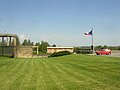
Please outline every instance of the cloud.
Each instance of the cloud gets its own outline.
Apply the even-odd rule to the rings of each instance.
[[[22,35],[19,35],[20,42],[22,42],[26,39],[28,39],[24,34],[20,34]]]

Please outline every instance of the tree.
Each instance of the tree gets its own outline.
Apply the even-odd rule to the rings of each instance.
[[[22,45],[27,46],[33,46],[34,44],[34,42],[31,42],[29,38],[28,40],[26,39],[25,39],[22,44]]]
[[[1,47],[2,43],[0,40],[0,45]]]
[[[118,50],[120,50],[120,46],[118,46]]]
[[[39,46],[40,46],[40,42],[38,42],[34,45]]]
[[[35,45],[34,44],[34,42],[31,42],[31,46]]]
[[[55,43],[53,46],[54,47],[56,47]]]
[[[19,46],[20,44],[20,42],[18,36],[16,38],[16,45]]]
[[[107,49],[109,47],[106,45],[104,45],[104,49]]]
[[[39,51],[43,53],[46,53],[48,45],[49,46],[50,46],[48,42],[45,41],[41,41],[40,45],[39,46]]]
[[[27,39],[25,39],[22,44],[22,45],[27,46],[28,44],[28,43]]]
[[[97,47],[96,45],[95,50],[99,50],[103,47],[100,45],[98,46]]]
[[[46,53],[48,45],[49,46],[50,46],[48,42],[44,41],[40,41],[42,42],[38,42],[34,45],[38,46],[39,52],[42,53]]]
[[[36,46],[38,46],[39,52],[44,53],[46,53],[48,45],[49,46],[50,46],[48,42],[44,41],[41,41],[41,43],[39,42],[35,43]],[[31,42],[29,38],[28,40],[26,39],[25,39],[22,44],[22,45],[27,46],[35,45],[34,44],[34,42]]]
[[[27,44],[29,46],[33,45],[32,44],[30,40],[31,39],[28,39]]]

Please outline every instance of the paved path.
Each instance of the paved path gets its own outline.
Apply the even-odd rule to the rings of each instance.
[[[120,59],[120,53],[112,53],[111,55],[107,55],[107,56],[114,57],[119,57]]]

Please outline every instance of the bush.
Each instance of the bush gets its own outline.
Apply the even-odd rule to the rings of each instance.
[[[76,53],[79,54],[92,54],[92,50],[77,50]]]
[[[68,51],[62,51],[58,52],[55,52],[48,57],[56,57],[61,56],[68,55],[72,54]]]

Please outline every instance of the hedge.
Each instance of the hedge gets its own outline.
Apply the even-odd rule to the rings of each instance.
[[[48,57],[56,57],[61,56],[68,55],[72,54],[68,51],[62,51],[58,52],[55,52]]]

